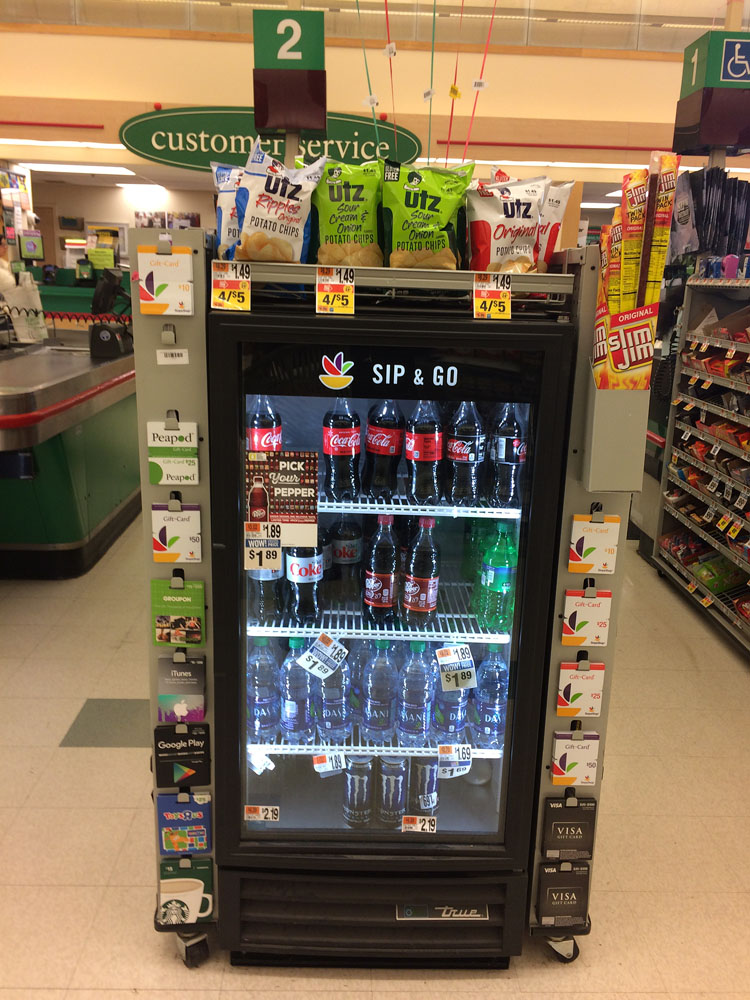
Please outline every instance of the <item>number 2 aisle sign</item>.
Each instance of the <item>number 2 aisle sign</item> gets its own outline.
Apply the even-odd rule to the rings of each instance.
[[[283,10],[257,10],[253,11],[254,55],[255,69],[281,69],[322,70],[325,66],[324,30],[324,15],[322,11]]]

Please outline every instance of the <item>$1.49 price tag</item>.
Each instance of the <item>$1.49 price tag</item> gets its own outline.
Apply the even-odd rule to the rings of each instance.
[[[325,633],[321,632],[310,648],[296,660],[307,671],[322,680],[326,679],[337,670],[348,654],[347,648],[342,644]]]
[[[249,262],[221,261],[213,260],[212,265],[211,288],[211,308],[238,311],[250,311],[251,295],[251,268]]]
[[[354,268],[334,268],[318,267],[316,275],[316,314],[354,315],[354,291],[355,273]]]
[[[473,315],[475,319],[484,319],[507,320],[511,318],[511,275],[507,273],[475,273],[473,281]]]
[[[447,691],[477,687],[476,671],[470,647],[464,644],[437,649],[436,655],[440,670],[440,678],[442,690]]]
[[[244,522],[244,570],[278,570],[282,569],[281,554],[281,534],[280,525],[263,522]]]
[[[404,815],[402,818],[402,824],[401,831],[404,833],[425,833],[434,834],[437,830],[437,820],[435,816],[422,816]]]

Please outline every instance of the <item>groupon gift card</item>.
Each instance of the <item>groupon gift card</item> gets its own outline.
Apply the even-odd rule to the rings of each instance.
[[[182,422],[175,428],[166,426],[165,421],[147,421],[147,444],[149,464],[149,481],[151,485],[194,485],[199,483],[198,438],[197,422]]]
[[[202,644],[205,638],[204,607],[204,581],[184,581],[184,588],[172,588],[169,580],[151,580],[151,601],[154,644],[180,646]]]
[[[170,563],[202,562],[201,540],[201,523],[200,506],[196,504],[182,504],[180,510],[170,510],[168,503],[152,504],[152,545],[154,562]]]
[[[158,657],[158,721],[181,723],[202,721],[205,716],[205,655],[187,653],[184,662],[177,662],[170,656]],[[172,784],[177,782],[166,782]]]
[[[211,795],[207,793],[157,794],[157,808],[159,831],[159,851],[163,855],[208,853],[211,849]]]

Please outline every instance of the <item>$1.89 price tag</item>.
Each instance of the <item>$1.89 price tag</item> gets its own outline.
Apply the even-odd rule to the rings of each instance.
[[[313,755],[313,765],[315,771],[325,777],[336,773],[340,773],[345,767],[345,761],[344,754],[339,752],[330,752],[322,754]]]
[[[238,311],[250,311],[251,295],[251,271],[250,264],[246,262],[226,261],[213,260],[212,264],[211,287],[211,308]]]
[[[499,320],[511,318],[511,275],[507,273],[475,273],[473,281],[473,315],[475,319],[492,319]]]
[[[263,522],[245,522],[244,529],[244,570],[278,570],[282,569],[281,556],[281,548],[280,525]]]
[[[318,267],[316,275],[316,313],[323,314],[354,315],[354,285],[355,275],[354,268],[334,268]]]
[[[470,647],[464,644],[437,649],[436,655],[440,670],[440,678],[442,690],[447,691],[477,687],[476,671]]]
[[[435,816],[420,816],[406,815],[402,817],[402,824],[401,831],[404,833],[425,833],[434,834],[437,830],[437,821]]]
[[[322,680],[326,679],[337,670],[348,654],[347,648],[337,641],[326,634],[321,632],[310,648],[296,660],[307,671]]]

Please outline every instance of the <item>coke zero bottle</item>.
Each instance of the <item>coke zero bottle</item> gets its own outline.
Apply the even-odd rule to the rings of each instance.
[[[381,400],[369,409],[365,443],[365,458],[362,477],[362,486],[364,494],[372,499],[382,499],[389,503],[397,490],[397,470],[401,455],[404,438],[404,417],[397,403],[391,400]]]
[[[420,400],[406,425],[405,446],[405,454],[407,469],[407,495],[414,503],[429,504],[438,504],[440,499],[440,468],[443,455],[443,438],[441,417],[436,402],[428,400]]]
[[[253,452],[273,452],[282,450],[282,424],[280,415],[275,409],[269,396],[265,395],[255,395],[251,400],[246,411],[246,424],[247,450]]]
[[[327,600],[331,602],[344,602],[357,599],[360,592],[362,556],[363,552],[362,531],[358,523],[343,516],[333,524],[327,537],[331,548],[332,565]]]
[[[280,593],[280,587],[283,574],[283,569],[256,568],[247,571],[247,622],[254,624],[272,624],[280,615],[281,606]]]
[[[436,616],[440,566],[440,550],[432,535],[435,519],[431,517],[419,517],[419,530],[408,550],[405,570],[402,600],[402,623],[408,628],[422,628],[432,623]]]
[[[376,625],[393,623],[395,617],[397,585],[398,551],[397,541],[393,529],[393,515],[378,515],[378,527],[371,544],[366,565],[364,597],[364,619]]]
[[[487,498],[493,506],[501,506],[520,507],[522,503],[521,488],[521,479],[526,458],[526,439],[516,406],[512,403],[505,403],[498,410],[492,421],[489,439],[489,469],[487,489]]]
[[[337,501],[352,501],[358,498],[360,490],[359,463],[361,433],[359,416],[352,411],[348,397],[337,397],[333,407],[324,415],[323,426],[323,447],[325,467],[325,477],[324,488],[327,499]]]
[[[319,618],[322,611],[321,588],[323,576],[323,559],[322,548],[290,547],[286,552],[286,573],[288,610],[294,622],[298,624],[313,624]]]
[[[447,478],[445,496],[449,503],[458,506],[476,506],[479,502],[480,470],[484,460],[486,440],[482,420],[473,401],[462,401],[451,419],[448,433],[446,450],[447,468]]]

